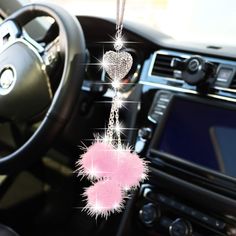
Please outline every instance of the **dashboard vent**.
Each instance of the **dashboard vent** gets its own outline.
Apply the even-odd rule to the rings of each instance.
[[[157,76],[167,77],[171,78],[175,78],[180,79],[181,75],[180,77],[181,72],[179,71],[180,73],[173,68],[171,66],[171,61],[175,58],[179,59],[183,59],[182,57],[178,56],[171,55],[167,54],[163,54],[157,53],[155,59],[154,64],[152,70],[152,75]]]
[[[183,73],[181,65],[174,68],[170,65],[178,63],[178,60],[182,61],[198,55],[193,54],[185,52],[174,51],[170,50],[160,49],[153,54],[150,58],[151,62],[150,67],[148,71],[149,81],[150,82],[156,85],[163,85],[168,86],[168,88],[176,90],[178,88],[184,89],[184,91],[189,92],[196,91],[196,86],[192,86],[187,83],[183,78]],[[199,55],[203,57],[205,60],[214,64],[216,68],[216,72],[214,76],[209,79],[215,82],[210,85],[211,90],[209,90],[212,94],[216,93],[220,97],[228,97],[232,98],[236,101],[235,97],[236,91],[236,60],[224,59],[215,57],[211,57],[207,55]],[[178,59],[174,63],[173,62],[174,59]],[[177,70],[176,68],[181,68]]]

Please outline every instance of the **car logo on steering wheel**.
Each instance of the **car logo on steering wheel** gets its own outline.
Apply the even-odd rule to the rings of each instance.
[[[0,86],[2,89],[6,89],[10,88],[10,87],[13,83],[15,79],[15,75],[14,70],[10,67],[6,67],[3,69],[2,70],[0,74]]]

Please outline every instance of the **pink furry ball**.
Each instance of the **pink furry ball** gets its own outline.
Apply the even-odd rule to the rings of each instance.
[[[91,216],[95,215],[96,217],[99,215],[106,217],[110,215],[112,213],[116,211],[116,212],[121,210],[123,206],[123,194],[121,188],[112,180],[101,180],[99,181],[93,185],[87,188],[84,194],[86,198],[87,202],[87,204],[85,208]]]
[[[145,161],[140,158],[139,157],[136,153],[132,153],[130,149],[126,149],[122,151],[120,151],[119,158],[120,162],[119,167],[114,174],[112,178],[115,181],[124,189],[127,190],[133,187],[135,187],[139,186],[140,181],[146,179],[147,175],[147,165]]]
[[[79,166],[78,170],[77,170],[79,174],[84,175],[85,175],[90,179],[92,179],[109,178],[113,176],[113,174],[117,168],[117,160],[114,156],[114,150],[113,146],[107,143],[97,141],[89,147],[88,148],[86,152],[82,155],[80,160],[77,163]]]

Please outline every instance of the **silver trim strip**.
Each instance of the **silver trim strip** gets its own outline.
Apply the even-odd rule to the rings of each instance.
[[[144,81],[140,81],[140,84],[154,87],[161,89],[165,89],[166,90],[180,92],[192,94],[198,94],[198,92],[193,90],[184,89],[182,88],[178,88],[166,85],[160,84],[149,82]],[[217,99],[233,102],[235,103],[236,102],[236,98],[232,98],[218,95],[214,94],[207,94],[207,97],[217,98]]]
[[[182,88],[175,87],[167,85],[161,84],[150,82],[144,81],[140,81],[139,84],[151,86],[156,87],[162,89],[170,90],[172,91],[181,92],[194,94],[198,94],[198,92],[194,90],[190,90]]]
[[[236,89],[224,88],[225,87],[214,86],[214,89],[221,91],[231,92],[232,93],[236,93]]]
[[[216,98],[222,100],[229,101],[230,102],[234,102],[235,104],[236,100],[236,99],[228,97],[223,96],[225,97],[213,94],[209,94],[206,96]]]

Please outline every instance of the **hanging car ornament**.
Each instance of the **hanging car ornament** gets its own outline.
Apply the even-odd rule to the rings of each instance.
[[[102,139],[97,138],[93,144],[87,148],[85,152],[80,158],[77,163],[77,173],[88,178],[93,184],[85,190],[83,195],[86,200],[85,210],[91,215],[96,217],[100,216],[107,217],[112,213],[121,211],[124,205],[124,201],[127,196],[127,191],[139,186],[140,182],[147,178],[147,171],[148,173],[147,163],[136,154],[129,146],[122,144],[121,137],[121,126],[119,120],[119,110],[122,105],[122,100],[119,93],[119,89],[121,84],[121,80],[126,76],[132,67],[133,59],[129,53],[121,50],[123,47],[122,35],[123,23],[123,19],[125,7],[125,0],[120,4],[120,0],[117,0],[117,14],[116,33],[114,47],[115,51],[108,51],[104,54],[102,63],[103,67],[111,79],[111,83],[114,90],[108,126],[104,136]]]

